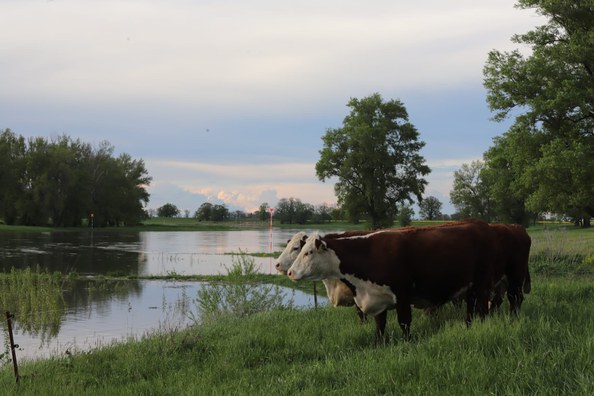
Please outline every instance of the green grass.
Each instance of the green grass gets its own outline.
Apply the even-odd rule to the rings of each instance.
[[[594,230],[560,226],[539,226],[529,229],[533,242],[530,261],[532,292],[527,295],[519,317],[513,320],[503,311],[466,329],[463,309],[447,305],[431,317],[418,310],[413,310],[412,341],[403,341],[394,310],[389,313],[387,330],[392,340],[389,345],[376,345],[373,338],[374,322],[359,323],[353,308],[277,309],[242,318],[225,316],[178,332],[155,334],[95,351],[34,362],[20,362],[21,383],[16,386],[10,364],[0,362],[0,394],[44,395],[109,394],[127,395],[278,394],[318,395],[323,393],[344,395],[375,394],[551,394],[594,395],[594,324],[592,309],[594,293]],[[312,292],[312,282],[293,283],[280,275],[251,274],[248,281],[271,283]],[[183,277],[172,274],[174,278],[228,282],[227,276]]]
[[[124,344],[107,347],[98,351],[21,365],[21,383],[16,386],[10,365],[0,370],[0,393],[29,395],[96,394],[136,395],[141,394],[169,395],[218,394],[293,394],[316,395],[325,393],[345,395],[376,394],[592,394],[594,390],[594,323],[591,312],[594,295],[594,278],[554,277],[535,277],[532,293],[527,297],[519,319],[512,320],[504,313],[465,328],[462,310],[448,305],[431,318],[416,309],[413,315],[413,340],[402,341],[393,311],[389,314],[388,330],[392,337],[390,345],[375,345],[373,337],[373,321],[360,325],[352,308],[326,308],[314,310],[278,309],[239,320],[229,317],[175,333],[156,335]]]

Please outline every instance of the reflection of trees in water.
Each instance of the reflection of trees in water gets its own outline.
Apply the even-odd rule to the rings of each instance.
[[[59,272],[51,273],[40,270],[38,266],[36,270],[27,269],[13,269],[8,273],[0,273],[0,307],[3,312],[9,311],[15,314],[14,322],[16,330],[24,332],[40,338],[42,342],[48,342],[59,334],[62,322],[66,314],[85,312],[90,312],[94,309],[100,312],[109,310],[110,303],[114,300],[128,301],[131,296],[141,296],[143,287],[141,282],[136,280],[71,280],[62,276]],[[6,330],[6,321],[1,321],[3,330]]]
[[[64,311],[63,287],[67,287],[68,281],[64,281],[60,273],[43,272],[38,268],[34,271],[28,268],[21,270],[12,269],[10,273],[0,275],[0,305],[3,311],[9,311],[15,314],[14,322],[15,328],[39,336],[43,341],[47,341],[58,334],[61,326],[61,318]],[[7,325],[3,322],[3,328]]]
[[[98,312],[107,312],[114,300],[127,302],[131,296],[141,296],[143,288],[141,282],[137,280],[113,279],[89,279],[85,280],[79,280],[73,283],[72,287],[65,291],[64,296],[65,301],[70,313],[86,312],[94,309]]]

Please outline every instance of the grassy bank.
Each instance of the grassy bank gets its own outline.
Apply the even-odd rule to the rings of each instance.
[[[255,315],[246,319],[224,318],[179,332],[153,336],[93,352],[21,365],[21,384],[15,385],[10,366],[0,370],[0,393],[29,395],[98,394],[136,395],[141,394],[176,395],[205,394],[384,394],[592,394],[594,387],[594,323],[591,312],[594,295],[594,278],[556,277],[535,276],[532,293],[528,296],[519,319],[511,320],[502,313],[466,328],[461,310],[448,305],[431,318],[420,311],[414,311],[412,341],[402,341],[393,311],[389,315],[388,331],[394,336],[391,345],[376,346],[372,337],[373,323],[358,324],[353,310],[348,308],[326,308],[315,310],[276,310]]]

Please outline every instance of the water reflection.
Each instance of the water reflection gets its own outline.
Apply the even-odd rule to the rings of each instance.
[[[233,257],[228,253],[237,253],[241,250],[246,252],[257,253],[268,252],[270,231],[266,230],[178,232],[134,232],[94,231],[86,230],[78,232],[26,233],[0,233],[0,272],[8,272],[12,268],[34,268],[38,266],[51,272],[58,271],[64,273],[75,272],[83,274],[122,275],[128,274],[140,276],[165,275],[172,273],[187,275],[199,274],[203,275],[225,273],[225,266],[229,267],[232,263]],[[274,231],[274,251],[282,251],[285,243],[297,231],[285,229]],[[264,273],[274,273],[273,259],[255,257],[256,263]]]
[[[43,357],[75,350],[85,350],[129,337],[137,337],[149,331],[185,327],[188,323],[188,310],[195,309],[194,301],[202,284],[197,282],[144,281],[138,280],[94,281],[82,279],[68,284],[61,284],[51,292],[33,284],[29,287],[0,285],[0,308],[15,313],[15,338],[21,349],[17,352],[18,359]],[[78,232],[25,233],[0,233],[0,272],[9,273],[12,268],[23,269],[41,268],[42,272],[76,273],[80,275],[133,275],[142,276],[175,274],[202,275],[226,273],[225,266],[231,267],[234,258],[227,253],[248,252],[269,252],[270,230],[199,232],[107,232],[85,230]],[[295,230],[274,231],[274,251],[281,251]],[[275,273],[272,258],[253,258],[262,273]],[[313,297],[300,292],[294,292],[294,306],[313,306]],[[6,346],[6,332],[2,331],[0,337],[1,345]],[[7,322],[1,321],[3,330]],[[0,348],[0,355],[6,350]]]
[[[166,331],[184,328],[192,323],[191,317],[197,318],[198,313],[195,302],[199,288],[203,287],[205,283],[185,281],[141,281],[137,280],[101,281],[80,280],[73,282],[63,295],[61,307],[47,307],[43,305],[35,304],[37,310],[29,311],[16,310],[14,322],[15,332],[15,341],[20,347],[16,353],[19,360],[60,355],[68,352],[83,351],[140,336],[158,330]],[[283,289],[284,295],[292,300],[295,307],[313,307],[313,296],[297,291]],[[32,327],[28,325],[37,318],[47,316],[53,320]],[[6,345],[6,322],[1,327],[0,345]],[[320,303],[324,304],[326,300],[321,298]]]

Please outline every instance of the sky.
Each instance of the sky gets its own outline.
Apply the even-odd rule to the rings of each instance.
[[[277,0],[0,0],[0,129],[8,128],[24,137],[66,135],[96,145],[105,140],[114,145],[116,154],[125,153],[144,161],[152,182],[147,189],[151,196],[147,208],[155,209],[169,202],[192,214],[204,202],[225,204],[230,210],[255,211],[263,201],[275,207],[279,199],[293,197],[314,205],[336,203],[333,180],[319,181],[315,173],[323,136],[328,128],[340,128],[350,110],[346,105],[350,98],[363,98],[377,92],[386,100],[401,100],[426,145],[421,152],[431,169],[424,195],[438,197],[446,214],[455,212],[449,200],[454,171],[464,164],[481,158],[495,137],[505,132],[510,122],[495,123],[487,105],[482,72],[489,50],[508,51],[519,47],[509,39],[515,34],[524,33],[546,21],[533,10],[516,9],[514,0],[472,0],[378,1],[326,0],[281,1]]]

